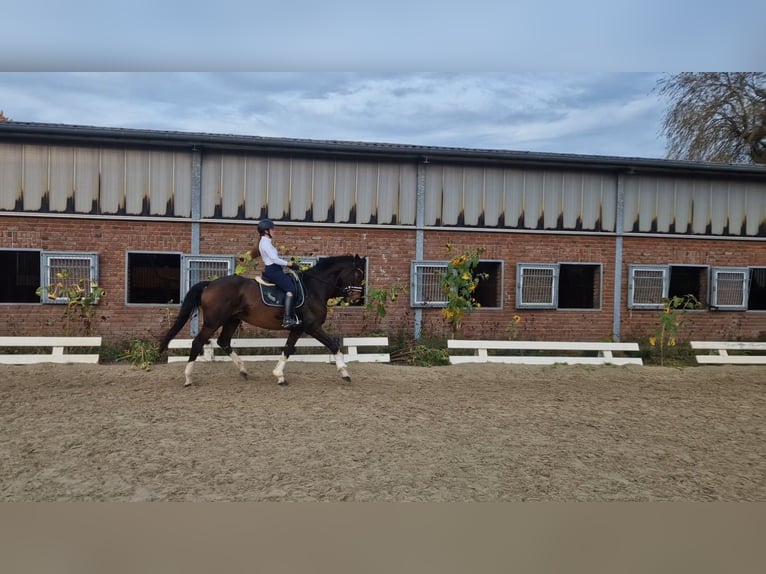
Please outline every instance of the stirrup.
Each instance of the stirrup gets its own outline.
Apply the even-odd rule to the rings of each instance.
[[[287,329],[299,326],[301,323],[300,319],[296,317],[285,317],[282,323],[282,327]]]

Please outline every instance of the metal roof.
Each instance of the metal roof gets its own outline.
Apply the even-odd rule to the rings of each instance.
[[[94,145],[117,145],[164,148],[273,153],[306,154],[316,156],[348,157],[352,159],[430,161],[468,164],[473,163],[520,166],[549,167],[635,173],[676,173],[766,179],[766,166],[747,164],[729,164],[643,158],[464,148],[369,142],[283,138],[243,135],[187,132],[9,121],[0,123],[0,141]]]

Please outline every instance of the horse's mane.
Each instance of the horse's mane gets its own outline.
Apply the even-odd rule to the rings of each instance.
[[[308,270],[315,270],[318,274],[339,263],[352,263],[355,259],[355,255],[345,254],[347,255],[332,256],[320,258],[313,267]]]

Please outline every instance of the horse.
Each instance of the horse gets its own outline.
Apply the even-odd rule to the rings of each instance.
[[[232,336],[242,321],[254,326],[270,330],[283,330],[282,319],[284,308],[280,306],[269,306],[263,301],[259,284],[256,280],[237,275],[228,275],[209,281],[201,281],[192,286],[184,298],[181,308],[174,323],[161,340],[159,350],[163,352],[188,321],[193,312],[199,308],[202,312],[203,324],[194,338],[185,371],[185,387],[191,386],[194,362],[217,329],[221,328],[217,341],[218,346],[226,352],[238,368],[241,376],[247,380],[248,374],[244,362],[231,347]],[[345,382],[351,381],[338,340],[328,334],[323,328],[327,315],[327,301],[332,298],[343,297],[352,304],[358,302],[362,298],[366,258],[358,255],[342,255],[318,259],[316,265],[301,273],[304,296],[304,302],[296,311],[302,322],[291,328],[277,364],[272,373],[277,379],[278,385],[287,385],[284,375],[285,363],[295,350],[297,340],[304,334],[310,335],[326,346],[335,359],[336,367]]]

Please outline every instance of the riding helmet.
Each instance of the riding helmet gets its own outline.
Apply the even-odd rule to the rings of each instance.
[[[269,219],[262,219],[258,224],[258,230],[261,235],[266,231],[274,228],[275,226],[274,222]]]

